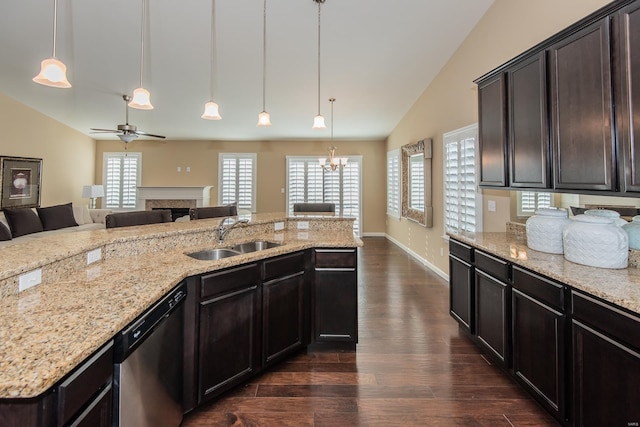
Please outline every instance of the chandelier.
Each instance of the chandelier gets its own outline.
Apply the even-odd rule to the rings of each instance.
[[[320,158],[318,159],[320,167],[326,172],[332,171],[336,171],[340,167],[345,168],[349,159],[345,157],[341,158],[335,158],[335,153],[336,147],[332,145],[328,150],[330,154],[328,165],[327,162],[327,158]],[[331,106],[331,124],[330,122],[331,130],[331,141],[333,145],[333,109],[335,98],[331,98],[329,99]]]

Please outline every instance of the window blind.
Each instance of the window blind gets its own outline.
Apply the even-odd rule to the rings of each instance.
[[[103,180],[105,191],[105,196],[103,200],[104,207],[110,209],[135,209],[137,206],[137,187],[140,186],[141,166],[141,153],[131,152],[125,153],[104,153],[103,160]]]

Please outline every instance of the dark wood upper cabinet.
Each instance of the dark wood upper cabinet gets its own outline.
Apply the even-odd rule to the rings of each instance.
[[[506,106],[506,95],[504,74],[500,73],[487,80],[478,83],[479,120],[480,175],[479,185],[489,187],[505,187],[507,183],[507,150]]]
[[[508,116],[509,140],[508,144],[509,160],[509,183],[510,187],[537,188],[550,188],[549,142],[547,98],[546,65],[546,52],[540,52],[532,57],[526,58],[507,70],[508,92]]]
[[[616,71],[618,95],[616,99],[620,156],[619,163],[623,172],[620,177],[622,184],[621,190],[625,192],[640,192],[640,160],[638,156],[640,152],[640,140],[635,142],[635,136],[640,134],[640,112],[635,108],[635,104],[640,104],[640,1],[622,9],[615,18],[615,25],[618,42],[616,46],[617,60],[614,65]]]
[[[554,155],[554,188],[564,190],[595,190],[616,191],[616,182],[615,151],[614,147],[611,67],[610,18],[606,17],[592,24],[554,44],[548,49],[549,57],[551,112],[551,127]]]

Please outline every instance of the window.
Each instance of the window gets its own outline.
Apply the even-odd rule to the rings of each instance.
[[[387,152],[387,214],[396,218],[400,218],[400,150],[398,149]]]
[[[218,194],[219,204],[223,205],[237,203],[238,209],[246,209],[255,212],[256,208],[255,204],[256,178],[256,166],[257,162],[255,153],[219,153],[219,190]]]
[[[443,134],[444,146],[444,181],[445,189],[444,193],[445,219],[445,231],[458,231],[477,232],[481,231],[481,196],[476,190],[476,161],[478,126],[473,125]]]
[[[544,192],[519,191],[517,195],[517,217],[528,217],[533,215],[538,208],[546,208],[551,206],[551,193]]]
[[[318,157],[309,157],[287,156],[287,213],[293,214],[293,203],[336,203],[336,213],[343,216],[355,217],[354,232],[359,236],[361,223],[361,174],[362,156],[349,157],[347,166],[332,172],[324,172],[318,163]]]
[[[127,152],[123,153],[105,152],[103,156],[103,182],[105,190],[104,204],[103,208],[114,209],[136,209],[137,205],[137,188],[141,182],[141,161],[142,153],[136,152]]]
[[[425,181],[424,158],[424,153],[410,155],[409,162],[409,192],[410,198],[409,203],[409,207],[416,210],[424,211],[425,205]]]

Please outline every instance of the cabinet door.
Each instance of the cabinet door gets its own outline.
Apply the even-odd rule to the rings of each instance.
[[[111,385],[110,385],[99,394],[75,420],[68,425],[75,427],[112,427],[112,402],[113,398]]]
[[[640,376],[640,357],[639,353],[574,319],[573,324],[574,365],[574,390],[575,426],[635,426],[640,424],[640,388],[637,383]]]
[[[486,81],[480,82],[478,86],[479,120],[480,185],[490,187],[505,187],[507,183],[507,165],[506,146],[507,148],[505,80],[502,73]]]
[[[617,24],[619,41],[618,45],[618,57],[615,63],[618,71],[617,75],[618,79],[616,102],[619,114],[617,115],[621,158],[619,162],[624,174],[620,176],[624,186],[622,190],[626,192],[640,192],[640,111],[634,107],[640,103],[640,2],[635,2],[620,11],[617,16]],[[637,143],[635,136],[639,136]]]
[[[549,51],[552,136],[554,155],[554,185],[556,189],[577,190],[616,190],[616,172],[614,155],[615,151],[612,121],[613,113],[611,87],[610,25],[609,18],[605,18],[550,47]]]
[[[357,274],[354,268],[333,269],[329,268],[316,268],[314,276],[313,304],[314,342],[347,342],[355,344],[357,340]]]
[[[449,256],[450,303],[450,314],[464,329],[473,334],[473,326],[472,322],[473,316],[473,289],[474,271],[473,266],[461,260],[454,256]]]
[[[257,333],[258,297],[258,290],[257,285],[213,298],[200,303],[198,373],[199,371],[199,402],[218,394],[252,375],[258,366]]]
[[[565,414],[565,380],[564,341],[565,315],[517,290],[512,289],[512,319],[513,371],[519,381],[530,392],[540,400],[542,404],[560,420],[564,420]]]
[[[502,282],[477,269],[475,273],[476,326],[476,332],[479,344],[503,366],[508,366],[509,343],[508,332],[508,286]]]
[[[305,311],[304,296],[304,272],[300,272],[290,276],[270,281],[263,284],[263,361],[265,365],[273,362],[290,353],[303,347],[305,343],[304,338]]]
[[[540,188],[550,188],[550,168],[548,160],[550,150],[547,114],[546,53],[542,52],[525,60],[509,69],[508,74],[508,97],[509,115],[508,119],[509,135],[509,175],[511,187]]]

